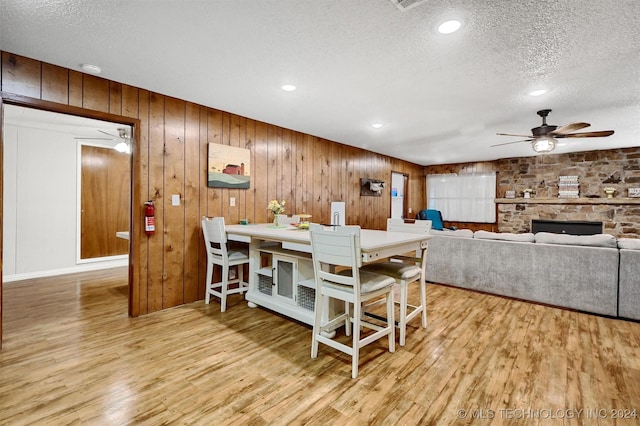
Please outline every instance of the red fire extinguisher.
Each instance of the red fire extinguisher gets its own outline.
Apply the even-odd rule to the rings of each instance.
[[[145,225],[145,231],[147,235],[152,235],[155,231],[155,209],[153,201],[149,200],[149,201],[145,202],[145,215],[144,219]]]

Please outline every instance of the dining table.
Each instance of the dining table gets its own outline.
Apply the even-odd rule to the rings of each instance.
[[[315,282],[313,270],[311,238],[309,231],[290,224],[250,224],[226,225],[227,240],[248,243],[249,247],[249,285],[245,297],[250,307],[263,307],[312,326],[314,320]],[[392,256],[410,253],[415,254],[426,248],[430,235],[425,233],[394,232],[381,230],[361,229],[360,234],[361,255],[363,263],[375,262]]]

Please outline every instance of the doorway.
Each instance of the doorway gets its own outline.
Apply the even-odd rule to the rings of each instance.
[[[396,172],[392,172],[391,181],[391,218],[398,219],[405,219],[408,206],[408,198],[406,195],[408,192],[408,180],[409,176],[406,174]]]
[[[130,160],[128,154],[116,152],[113,147],[117,140],[101,138],[97,129],[110,129],[118,124],[16,106],[8,105],[4,108],[4,152],[3,243],[4,247],[3,272],[5,282],[128,265],[128,244],[116,238],[115,221],[123,228],[117,231],[128,231],[130,211]],[[89,227],[84,219],[88,214],[91,222]]]
[[[63,105],[21,97],[8,97],[0,98],[0,186],[3,190],[0,194],[0,217],[5,217],[5,210],[2,206],[8,204],[6,185],[17,185],[16,181],[9,182],[5,181],[5,170],[15,158],[8,158],[6,135],[7,108],[22,107],[26,111],[38,114],[55,113],[47,117],[52,121],[44,126],[50,127],[66,120],[74,120],[75,129],[72,133],[80,132],[82,128],[94,126],[99,120],[101,126],[106,125],[107,130],[117,133],[117,127],[128,126],[131,135],[137,135],[139,124],[138,119]],[[135,292],[133,288],[132,251],[134,235],[129,228],[131,237],[125,244],[129,246],[128,253],[120,263],[128,266],[128,313],[135,316],[132,301],[132,293],[135,297]],[[2,274],[4,276],[10,249],[15,252],[15,244],[11,247],[3,247],[0,251],[2,258],[0,262],[0,350],[2,346],[2,306],[4,302],[2,296]],[[27,210],[36,216],[32,221],[48,222],[50,229],[59,230],[53,217],[47,213],[47,205],[43,203],[38,203],[35,208]],[[133,164],[135,153],[133,136],[130,140],[131,153],[127,173],[129,177],[129,206],[132,205],[134,183]],[[47,180],[48,167],[41,167],[35,170],[35,176],[43,182]],[[4,234],[11,234],[16,227],[4,226],[4,219],[0,224],[0,239],[5,240]],[[63,230],[63,235],[72,234],[75,248],[76,228],[66,226]],[[45,191],[39,191],[34,194],[26,195],[36,199]],[[132,211],[130,206],[128,216],[128,224],[132,223]],[[72,250],[72,256],[75,260],[76,250]],[[106,139],[99,134],[95,139]],[[73,218],[77,217],[75,209],[72,214]],[[73,165],[71,172],[78,170]],[[60,203],[59,199],[55,197],[55,202]],[[47,255],[57,252],[48,251]],[[95,132],[97,128],[93,127],[91,131]],[[94,136],[85,135],[88,139]],[[76,209],[75,198],[73,204]],[[51,162],[56,161],[50,157]],[[77,145],[72,149],[77,150]],[[86,120],[85,124],[80,122]],[[56,155],[60,154],[54,150]],[[77,271],[70,270],[69,273]]]

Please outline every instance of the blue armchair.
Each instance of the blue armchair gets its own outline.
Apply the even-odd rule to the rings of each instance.
[[[441,212],[439,210],[431,209],[423,209],[418,212],[416,219],[421,220],[430,220],[432,224],[430,229],[437,230],[441,230],[445,229],[444,225]],[[455,227],[445,228],[448,229],[456,229]]]

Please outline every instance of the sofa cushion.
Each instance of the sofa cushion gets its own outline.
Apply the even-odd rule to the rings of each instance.
[[[446,236],[456,237],[469,238],[473,238],[473,231],[469,229],[449,230],[445,229],[439,231],[431,232],[431,235]],[[433,227],[432,230],[433,231]]]
[[[639,250],[640,250],[640,239],[624,238],[622,238],[618,240],[618,248],[622,249]]]
[[[613,248],[617,248],[618,246],[616,238],[612,235],[608,234],[584,235],[556,234],[554,233],[540,232],[535,234],[535,242],[540,243],[566,245],[587,246]]]
[[[499,233],[486,231],[482,230],[479,230],[474,233],[474,239],[483,239],[500,240],[520,242],[535,242],[534,233],[524,233],[520,234],[512,233]]]

